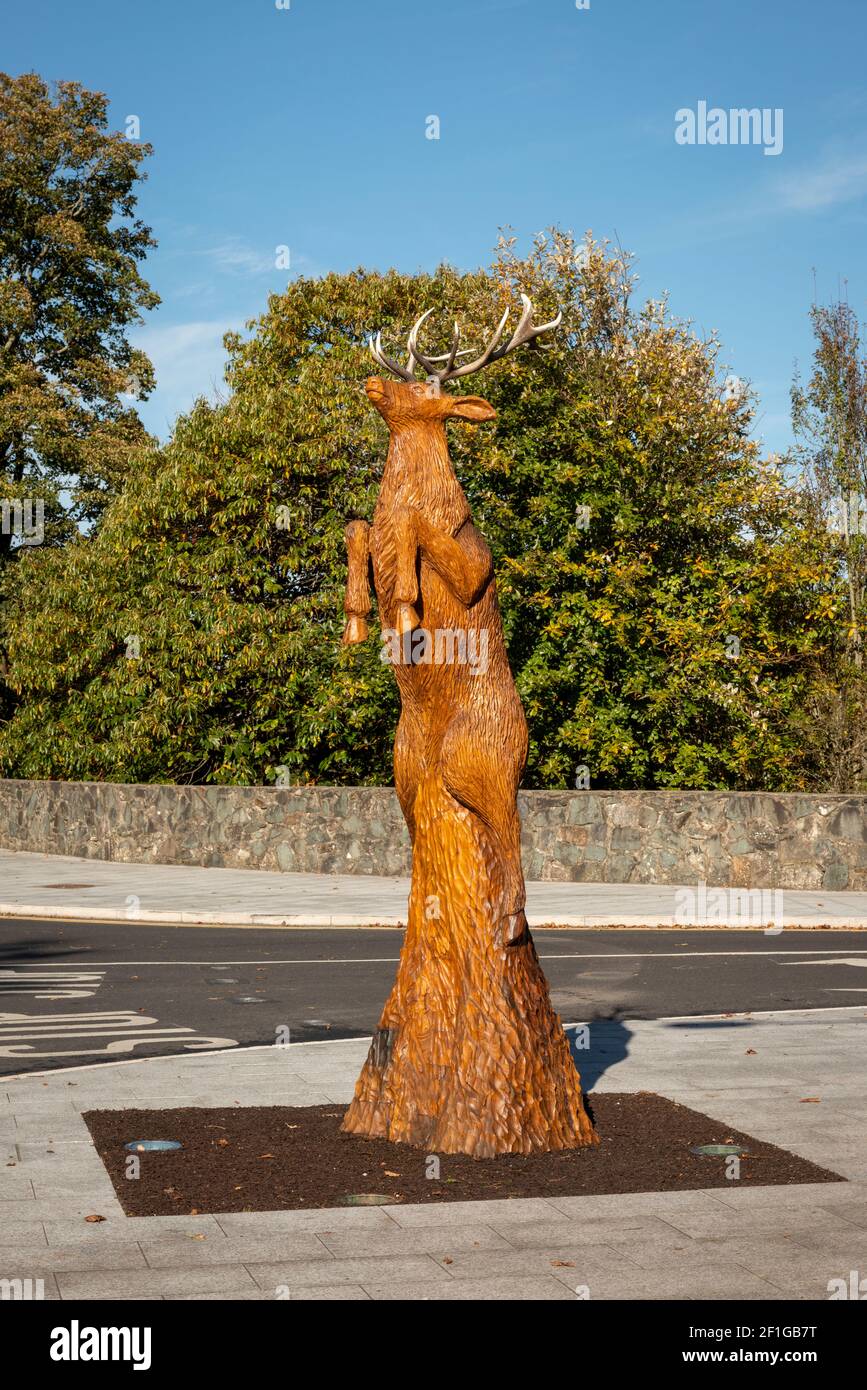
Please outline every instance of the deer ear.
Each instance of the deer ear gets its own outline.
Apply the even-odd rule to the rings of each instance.
[[[490,421],[496,418],[496,411],[486,400],[477,396],[454,397],[448,413],[449,418],[454,418],[474,423]]]

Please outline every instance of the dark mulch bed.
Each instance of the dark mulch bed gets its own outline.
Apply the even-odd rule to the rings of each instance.
[[[840,1176],[653,1093],[595,1095],[587,1098],[602,1142],[595,1148],[529,1156],[509,1155],[483,1160],[457,1155],[439,1155],[439,1178],[426,1176],[433,1166],[425,1152],[407,1145],[361,1139],[339,1132],[345,1106],[92,1110],[83,1115],[127,1215],[154,1215],[336,1207],[358,1194],[385,1194],[393,1202],[423,1203],[476,1199],[653,1192],[713,1187],[843,1181]],[[126,1177],[127,1142],[150,1138],[180,1140],[184,1148],[170,1153],[142,1153],[139,1179]],[[740,1145],[749,1152],[741,1158],[739,1180],[726,1179],[726,1159],[692,1155],[691,1146],[722,1143]]]

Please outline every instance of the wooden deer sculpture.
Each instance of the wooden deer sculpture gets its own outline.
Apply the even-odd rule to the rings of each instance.
[[[347,525],[346,645],[366,639],[371,566],[387,659],[392,660],[402,703],[394,750],[394,782],[414,848],[407,932],[393,989],[384,1010],[342,1128],[352,1134],[407,1142],[434,1151],[490,1156],[577,1147],[598,1142],[583,1105],[579,1079],[527,926],[516,797],[527,754],[527,727],[505,650],[490,549],[476,528],[448,455],[445,421],[493,421],[496,411],[478,396],[448,396],[445,383],[476,372],[560,323],[532,326],[532,303],[523,295],[524,311],[510,340],[500,346],[508,309],[482,356],[462,365],[458,325],[447,354],[428,358],[417,345],[424,314],[410,332],[406,367],[385,355],[379,333],[371,343],[373,357],[398,380],[371,377],[365,392],[390,428],[390,444],[372,525],[358,519]]]

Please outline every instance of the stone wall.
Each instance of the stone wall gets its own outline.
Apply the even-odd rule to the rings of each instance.
[[[392,788],[290,787],[235,787],[0,781],[0,846],[4,848],[111,860],[270,869],[288,871],[398,875],[410,871],[409,840]],[[530,879],[694,884],[701,880],[715,886],[846,889],[867,889],[867,796],[705,792],[696,791],[568,792],[527,791],[520,794],[525,872]]]

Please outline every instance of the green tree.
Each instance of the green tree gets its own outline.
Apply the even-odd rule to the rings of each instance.
[[[54,92],[33,72],[16,78],[0,72],[0,496],[8,500],[41,499],[45,510],[45,539],[48,544],[67,542],[78,524],[93,524],[121,486],[146,436],[135,410],[122,396],[146,397],[154,382],[147,356],[131,347],[126,329],[160,301],[140,275],[137,264],[154,244],[148,228],[135,215],[137,183],[143,176],[139,166],[151,148],[107,131],[107,98],[71,82],[59,82]],[[8,525],[0,534],[0,566],[16,548]]]
[[[661,303],[635,307],[630,262],[611,248],[554,231],[523,256],[504,238],[491,271],[410,276],[363,272],[297,280],[270,302],[251,337],[229,336],[231,398],[215,409],[202,402],[178,424],[172,443],[143,462],[93,539],[80,538],[60,553],[28,552],[15,605],[9,676],[22,705],[0,736],[0,759],[7,775],[128,780],[388,782],[397,697],[377,642],[341,651],[344,522],[371,513],[388,438],[361,388],[371,368],[365,340],[378,327],[391,343],[428,307],[431,345],[457,314],[466,340],[477,340],[524,288],[545,316],[561,306],[565,322],[552,350],[514,354],[465,387],[484,394],[499,412],[494,429],[452,430],[451,449],[480,526],[493,547],[510,653],[532,732],[528,786],[570,786],[584,764],[593,786],[789,787],[806,784],[793,719],[840,600],[838,579],[778,467],[763,461],[750,437],[750,398],[724,392],[715,340],[701,341]]]
[[[811,523],[837,575],[839,595],[834,626],[803,707],[802,728],[805,751],[822,785],[840,791],[863,791],[867,786],[867,674],[865,670],[864,641],[867,630],[867,365],[860,322],[848,302],[840,301],[827,305],[813,305],[810,314],[815,343],[811,373],[805,386],[797,374],[792,389],[792,415],[795,443],[791,460],[797,469]]]

